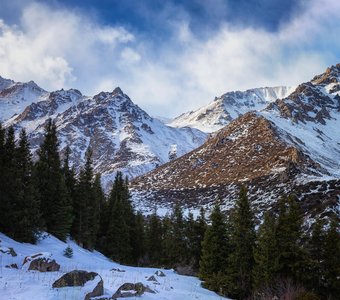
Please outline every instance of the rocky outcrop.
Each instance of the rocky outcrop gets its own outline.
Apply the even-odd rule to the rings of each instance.
[[[65,274],[60,278],[53,283],[52,288],[58,288],[69,287],[80,286],[84,287],[89,283],[96,280],[94,288],[87,292],[84,300],[89,300],[93,297],[103,296],[104,292],[103,281],[99,274],[94,272],[90,272],[79,270],[75,270]]]
[[[122,298],[126,298],[131,297],[142,296],[145,292],[152,293],[156,293],[147,286],[144,286],[143,284],[139,282],[140,283],[125,283],[121,286],[119,288],[113,295],[112,297],[113,299]]]
[[[17,254],[12,247],[6,248],[8,247],[0,247],[0,251],[1,253],[11,255],[12,257],[16,257],[17,255]]]
[[[23,260],[23,265],[29,264],[28,269],[29,270],[35,270],[41,272],[54,272],[59,271],[60,267],[60,266],[55,260],[50,258],[49,255],[47,255],[43,253],[39,253],[29,256],[25,257],[24,262]]]

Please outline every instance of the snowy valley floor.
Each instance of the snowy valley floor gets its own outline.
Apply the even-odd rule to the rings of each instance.
[[[10,246],[17,253],[16,257],[0,252],[0,300],[24,300],[22,299],[37,300],[41,299],[48,300],[62,300],[73,299],[77,300],[84,299],[84,288],[76,287],[53,289],[52,286],[53,282],[64,274],[75,269],[97,272],[102,278],[104,282],[104,291],[105,295],[112,296],[121,285],[127,282],[134,283],[141,282],[149,287],[156,292],[156,294],[146,293],[140,297],[127,298],[130,299],[184,300],[197,299],[207,300],[220,299],[225,299],[201,287],[201,283],[196,277],[182,276],[177,274],[172,270],[162,270],[166,276],[164,277],[157,277],[159,284],[147,281],[147,278],[154,274],[160,269],[132,267],[125,266],[112,262],[100,253],[87,251],[77,245],[72,241],[64,243],[52,236],[48,236],[40,241],[35,245],[19,243],[0,233],[0,250],[6,251]],[[42,252],[47,255],[51,255],[61,267],[58,272],[49,272],[27,271],[27,265],[23,266],[24,257]],[[73,249],[73,258],[68,258],[62,255],[68,245]],[[13,269],[7,268],[4,266],[16,263],[19,269]],[[124,270],[125,272],[112,271],[112,269]]]

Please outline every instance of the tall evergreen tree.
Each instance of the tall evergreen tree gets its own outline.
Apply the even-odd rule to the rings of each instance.
[[[148,258],[149,261],[152,266],[158,266],[162,258],[163,251],[162,234],[162,225],[160,220],[157,216],[156,212],[154,212],[149,218],[148,223],[147,221],[146,236],[146,250]]]
[[[210,216],[211,225],[207,227],[202,244],[202,254],[200,262],[199,276],[204,282],[205,286],[216,291],[221,291],[220,279],[224,280],[224,273],[227,263],[227,256],[230,248],[227,234],[227,230],[226,226],[225,219],[220,209],[219,203],[216,203]]]
[[[75,190],[75,197],[73,203],[74,219],[71,232],[74,239],[86,248],[91,250],[94,249],[95,244],[99,227],[99,209],[100,209],[98,201],[100,200],[95,193],[93,177],[92,156],[92,151],[89,147],[86,152],[86,160],[84,168],[80,172],[79,179]]]
[[[243,186],[240,191],[239,199],[236,201],[235,210],[231,216],[232,231],[230,236],[232,249],[233,251],[229,257],[228,262],[227,274],[228,279],[228,295],[235,297],[235,296],[242,299],[249,295],[252,287],[252,273],[254,265],[254,259],[255,235],[254,216],[250,206],[247,194],[247,189]]]
[[[5,233],[7,224],[6,223],[6,206],[7,196],[5,195],[6,191],[5,180],[5,142],[6,132],[1,123],[0,124],[0,231]]]
[[[145,228],[144,219],[143,215],[139,212],[137,214],[133,216],[133,222],[131,236],[131,241],[132,251],[133,263],[139,265],[144,263],[145,247]]]
[[[34,168],[34,180],[35,188],[38,193],[38,200],[41,205],[41,209],[42,217],[45,223],[46,230],[50,233],[63,240],[65,240],[68,233],[69,233],[72,222],[72,213],[71,200],[65,184],[64,178],[62,173],[60,159],[58,149],[58,142],[55,125],[50,118],[45,128],[45,138],[38,152],[39,158]]]
[[[204,208],[202,207],[200,211],[200,214],[196,220],[194,220],[193,214],[189,214],[186,226],[186,231],[184,235],[187,242],[187,247],[186,245],[187,252],[187,256],[186,260],[193,268],[194,272],[198,272],[199,268],[199,263],[201,255],[201,247],[204,237],[205,232],[207,227]]]
[[[332,221],[329,228],[325,234],[324,243],[324,256],[322,264],[324,283],[325,292],[328,297],[327,299],[334,300],[339,298],[340,292],[340,245],[339,224],[334,221]]]
[[[17,184],[17,192],[16,197],[17,207],[14,213],[15,217],[13,221],[16,225],[14,231],[14,238],[19,241],[35,243],[36,239],[36,235],[40,227],[40,208],[32,180],[32,162],[30,149],[25,130],[23,129],[20,134],[19,145],[16,151],[17,172],[16,176]]]
[[[278,274],[285,278],[290,278],[294,280],[300,280],[303,275],[304,263],[305,265],[301,243],[302,233],[302,220],[300,209],[298,204],[292,196],[281,198],[279,205],[279,211],[278,222],[276,230],[276,237],[278,253]]]
[[[131,238],[131,229],[130,225],[132,208],[129,198],[128,187],[122,176],[122,172],[117,172],[109,198],[109,208],[110,212],[109,221],[106,238],[105,252],[113,259],[121,263],[131,263],[133,259],[132,255]]]
[[[1,173],[2,173],[0,201],[0,209],[3,215],[0,221],[0,229],[6,234],[13,235],[15,228],[15,213],[18,208],[18,201],[17,197],[18,183],[16,178],[17,174],[17,163],[15,153],[16,153],[15,138],[15,133],[13,127],[9,127],[6,133],[2,131],[0,138],[4,140],[2,150],[3,154],[2,159],[2,168]]]
[[[271,284],[275,278],[277,270],[277,256],[276,233],[276,225],[274,216],[269,212],[264,213],[264,220],[258,231],[257,238],[257,242],[254,253],[255,264],[253,272],[254,287],[258,288],[262,286],[267,286]]]
[[[168,223],[163,222],[164,226],[164,249],[166,257],[166,262],[169,267],[174,266],[178,264],[185,264],[187,253],[186,244],[184,236],[185,232],[185,224],[182,210],[179,204],[177,202],[174,207]]]

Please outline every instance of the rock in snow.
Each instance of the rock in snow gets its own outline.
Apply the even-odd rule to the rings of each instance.
[[[65,274],[60,278],[54,282],[52,286],[53,288],[74,287],[78,286],[85,287],[90,291],[85,295],[84,300],[88,300],[93,297],[102,296],[104,292],[103,281],[101,277],[97,273],[93,272],[89,272],[81,270],[75,270]]]

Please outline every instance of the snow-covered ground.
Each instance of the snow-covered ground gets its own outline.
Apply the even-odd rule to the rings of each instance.
[[[72,241],[65,243],[50,235],[39,241],[37,245],[19,243],[0,233],[0,250],[6,251],[10,246],[17,253],[16,257],[0,252],[0,300],[21,300],[25,299],[36,300],[42,299],[46,300],[73,299],[79,300],[84,299],[85,288],[75,287],[71,287],[56,289],[52,288],[52,283],[64,274],[75,269],[97,272],[102,278],[104,282],[104,289],[105,295],[112,296],[122,284],[127,282],[134,283],[141,282],[149,287],[156,292],[155,294],[147,293],[135,299],[180,300],[200,299],[204,300],[225,299],[201,287],[201,283],[196,277],[182,276],[177,274],[172,270],[162,270],[166,276],[161,278],[154,273],[160,269],[132,267],[124,266],[113,262],[98,252],[90,252],[78,246]],[[48,272],[28,271],[26,266],[22,265],[25,257],[34,254],[43,252],[45,256],[49,256],[62,266],[58,272]],[[73,258],[68,258],[63,256],[63,252],[68,245],[73,249]],[[154,274],[159,284],[156,284],[146,279]],[[13,269],[4,267],[11,264],[17,264],[20,269]],[[111,269],[118,269],[121,271],[115,271]]]

